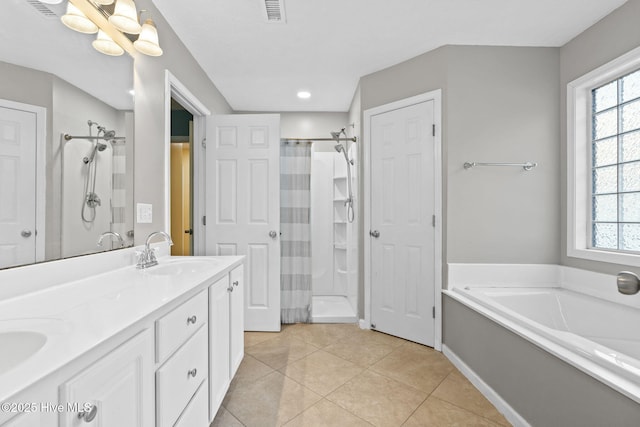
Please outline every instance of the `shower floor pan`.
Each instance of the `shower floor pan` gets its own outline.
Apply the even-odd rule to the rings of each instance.
[[[312,296],[312,323],[355,323],[357,319],[356,315],[348,300],[345,296]]]

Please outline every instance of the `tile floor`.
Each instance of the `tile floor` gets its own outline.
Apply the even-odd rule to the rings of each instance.
[[[245,357],[211,427],[260,426],[386,426],[510,426],[508,422],[442,354],[430,348],[377,332],[361,330],[356,325],[338,324],[285,325],[280,333],[245,332]]]

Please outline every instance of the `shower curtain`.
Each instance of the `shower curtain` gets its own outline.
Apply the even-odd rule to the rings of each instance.
[[[312,293],[310,223],[310,183],[311,161],[311,142],[306,142],[282,140],[280,154],[280,197],[281,247],[281,320],[283,324],[311,322],[311,313]]]

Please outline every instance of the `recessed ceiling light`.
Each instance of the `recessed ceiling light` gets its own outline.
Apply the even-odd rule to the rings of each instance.
[[[299,91],[297,94],[298,98],[302,99],[306,99],[310,98],[311,95],[310,92],[306,91]]]

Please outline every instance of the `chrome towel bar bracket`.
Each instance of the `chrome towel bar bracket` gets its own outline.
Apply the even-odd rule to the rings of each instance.
[[[478,166],[507,166],[522,167],[526,171],[530,171],[538,165],[536,162],[512,163],[491,163],[469,162],[464,162],[464,169],[469,169]]]

